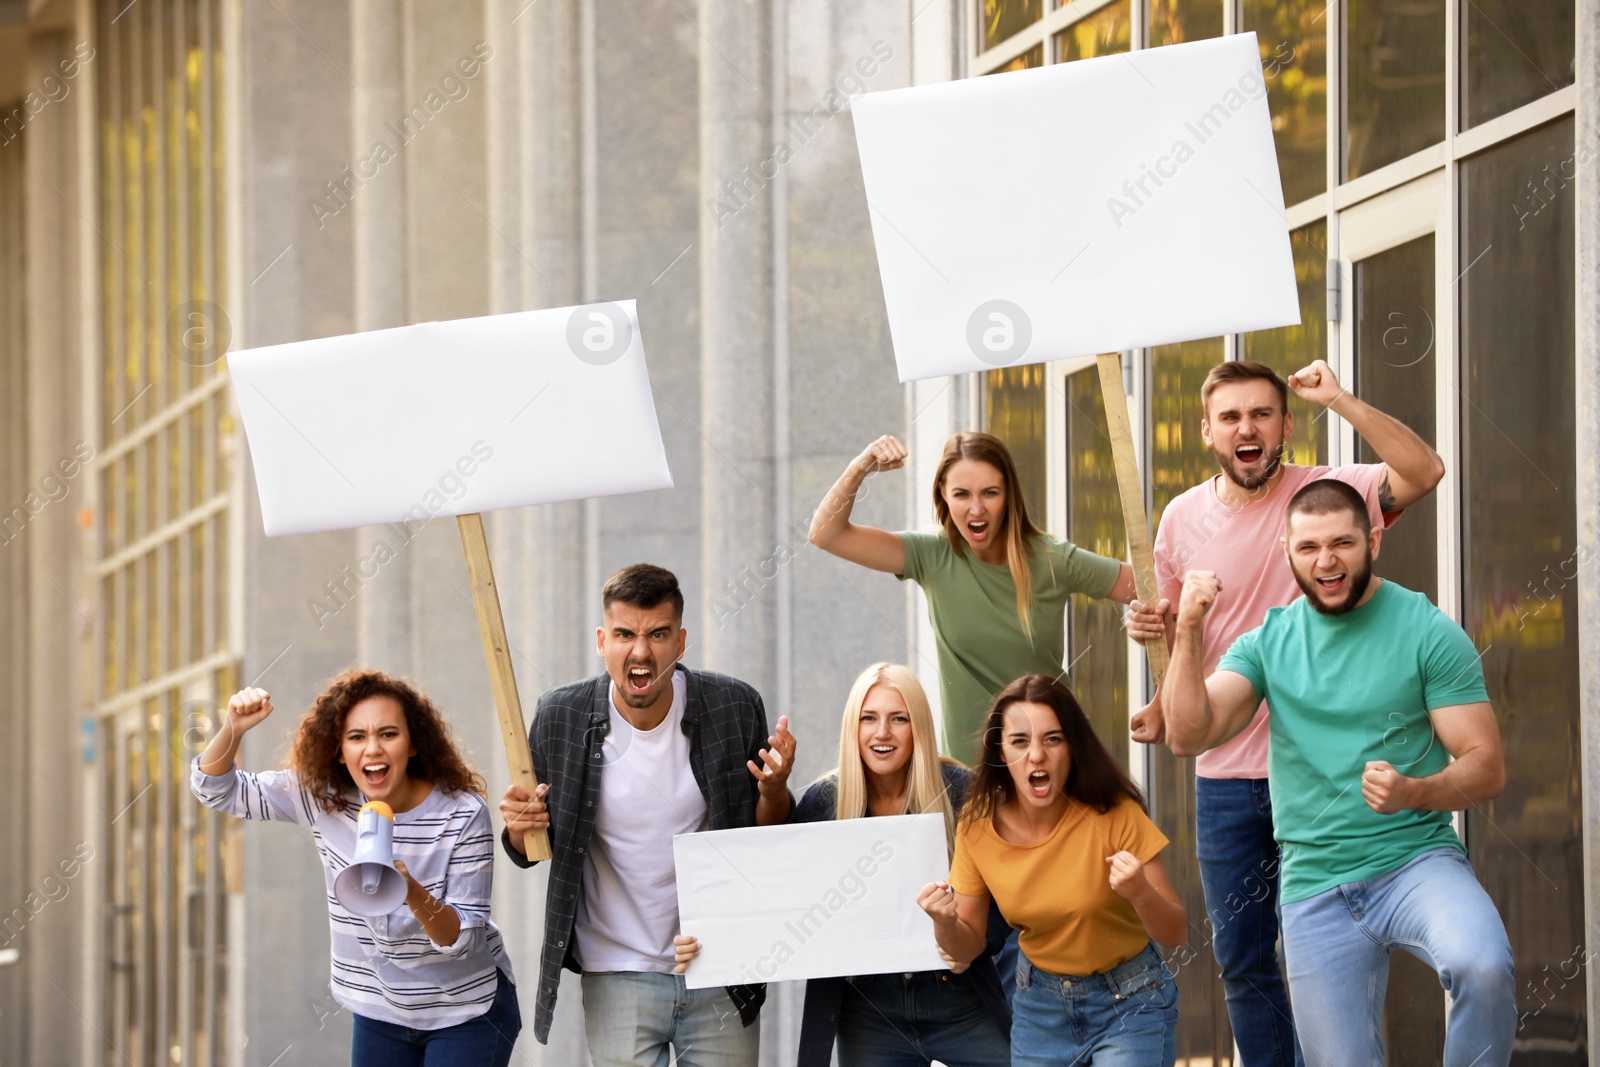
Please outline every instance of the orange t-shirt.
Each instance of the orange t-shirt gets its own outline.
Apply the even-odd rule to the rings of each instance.
[[[1108,971],[1138,954],[1151,938],[1131,904],[1110,887],[1108,857],[1123,850],[1148,863],[1169,841],[1135,802],[1125,798],[1104,815],[1074,800],[1049,836],[1030,846],[1018,846],[1002,839],[988,819],[959,824],[949,882],[956,892],[974,897],[988,892],[1012,926],[1020,930],[1019,944],[1029,961],[1042,970],[1059,975],[1088,975]]]

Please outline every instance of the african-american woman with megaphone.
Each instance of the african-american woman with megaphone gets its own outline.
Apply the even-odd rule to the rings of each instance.
[[[378,671],[348,671],[335,679],[300,720],[286,768],[259,772],[238,771],[234,760],[243,735],[272,714],[271,696],[260,688],[245,688],[231,698],[217,734],[192,766],[191,789],[203,804],[239,818],[291,822],[307,830],[321,857],[327,882],[332,951],[332,995],[354,1017],[351,1064],[445,1067],[461,1064],[507,1065],[521,1025],[511,967],[499,931],[489,918],[494,839],[481,776],[462,758],[438,709],[411,685]]]

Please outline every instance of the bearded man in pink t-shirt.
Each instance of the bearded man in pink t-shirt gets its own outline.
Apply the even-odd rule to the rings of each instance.
[[[1216,572],[1222,587],[1204,633],[1204,670],[1209,675],[1235,638],[1261,625],[1269,608],[1286,605],[1301,595],[1281,543],[1286,506],[1301,486],[1326,476],[1347,482],[1365,498],[1374,528],[1391,526],[1402,510],[1430,492],[1445,473],[1441,458],[1408,427],[1342,389],[1328,365],[1319,359],[1286,380],[1263,363],[1227,361],[1213,368],[1202,385],[1202,436],[1222,471],[1169,503],[1156,534],[1154,552],[1160,600],[1152,609],[1136,600],[1130,606],[1128,631],[1136,639],[1172,638],[1172,613],[1189,570]],[[1277,953],[1279,850],[1273,834],[1268,776],[1268,706],[1263,702],[1251,724],[1229,742],[1196,758],[1196,842],[1203,887],[1241,1067],[1302,1064]],[[1378,463],[1309,467],[1283,463],[1281,454],[1294,426],[1287,404],[1290,389],[1300,398],[1330,409],[1343,417],[1383,461]],[[1159,694],[1130,720],[1133,740],[1161,744],[1165,736]]]

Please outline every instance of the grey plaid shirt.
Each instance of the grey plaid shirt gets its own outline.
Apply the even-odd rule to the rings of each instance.
[[[534,1029],[537,1040],[546,1044],[553,1017],[562,966],[581,974],[574,952],[574,927],[586,856],[593,836],[599,799],[602,746],[610,727],[609,676],[605,674],[546,692],[539,700],[529,740],[538,781],[549,786],[552,854]],[[754,826],[758,793],[757,781],[746,766],[766,744],[769,733],[762,699],[751,685],[724,675],[680,666],[687,680],[682,730],[689,737],[691,770],[707,804],[709,830]],[[765,996],[765,985],[727,987],[729,995],[746,1027],[756,1019]],[[502,845],[517,867],[534,865],[511,846],[503,829]]]

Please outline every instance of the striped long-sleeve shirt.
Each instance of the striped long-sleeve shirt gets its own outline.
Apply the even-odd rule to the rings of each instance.
[[[323,809],[292,771],[247,772],[235,770],[215,777],[202,773],[196,759],[191,770],[191,791],[205,805],[240,818],[292,822],[306,829],[321,857],[325,875],[331,938],[331,990],[338,1004],[363,1017],[421,1030],[436,1030],[476,1018],[488,1010],[496,993],[496,968],[515,980],[499,931],[489,918],[494,839],[489,812],[483,799],[472,793],[448,794],[436,787],[418,807],[395,816],[393,854],[435,898],[457,909],[461,933],[451,946],[435,945],[403,903],[389,914],[373,918],[356,917],[341,906],[333,892],[334,878],[347,867],[355,851],[360,794],[352,790],[344,810],[333,815]]]

